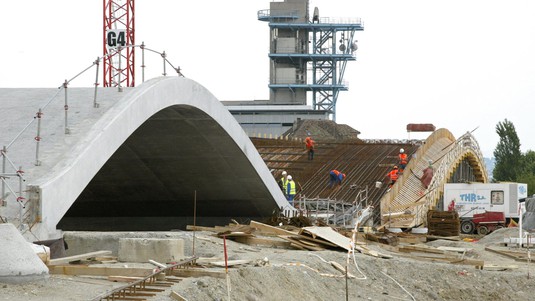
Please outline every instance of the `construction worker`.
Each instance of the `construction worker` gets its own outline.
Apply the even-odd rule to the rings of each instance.
[[[296,192],[296,185],[294,181],[293,180],[291,175],[288,175],[287,177],[286,192],[287,199],[292,206],[293,206],[293,202]]]
[[[331,170],[329,173],[329,179],[330,177],[329,186],[327,187],[331,188],[336,184],[341,185],[341,184],[344,178],[345,180],[346,175],[337,170]]]
[[[401,148],[398,155],[399,160],[398,165],[399,163],[399,173],[402,174],[408,162],[407,154],[404,153],[404,149],[402,148]]]
[[[432,165],[434,161],[430,160],[428,162],[428,167],[425,168],[421,177],[420,180],[425,189],[427,189],[432,180],[434,174],[434,170]]]
[[[398,172],[399,174],[398,166],[394,166],[392,170],[388,173],[387,172],[387,176],[390,180],[390,182],[388,186],[388,190],[390,190],[393,185],[394,185],[398,178]]]
[[[308,160],[313,160],[314,153],[314,149],[315,141],[310,138],[312,137],[306,137],[305,142],[306,149],[308,150]]]
[[[279,181],[279,186],[284,194],[286,195],[287,177],[287,172],[283,170],[281,179]]]

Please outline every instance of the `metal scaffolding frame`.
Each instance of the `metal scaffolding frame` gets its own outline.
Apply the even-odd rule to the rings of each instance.
[[[364,30],[363,24],[360,19],[349,19],[339,20],[328,18],[318,18],[318,22],[297,22],[297,12],[292,11],[282,12],[271,12],[267,10],[258,11],[258,19],[262,21],[268,21],[273,38],[278,31],[295,32],[296,37],[303,33],[308,35],[308,45],[295,44],[293,48],[285,48],[282,52],[274,46],[277,41],[272,41],[269,57],[275,69],[279,66],[293,66],[298,72],[305,71],[305,74],[300,74],[293,79],[287,79],[281,80],[272,76],[268,85],[271,90],[287,89],[295,94],[299,91],[312,92],[312,105],[314,110],[320,110],[328,112],[333,121],[336,121],[336,104],[340,91],[348,91],[348,86],[344,79],[347,62],[356,60],[355,52],[357,48],[355,37],[355,32]]]

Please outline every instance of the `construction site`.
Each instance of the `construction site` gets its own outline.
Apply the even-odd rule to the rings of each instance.
[[[507,183],[467,197],[466,189],[457,197],[451,184],[484,185],[491,182],[477,141],[470,131],[456,138],[449,130],[426,123],[407,123],[407,132],[426,133],[426,139],[361,139],[359,130],[335,121],[338,94],[348,89],[343,79],[346,63],[356,60],[356,33],[365,29],[360,19],[336,21],[324,17],[305,0],[271,1],[269,10],[258,10],[257,21],[266,22],[270,30],[270,95],[268,100],[221,101],[195,80],[187,78],[164,55],[135,43],[133,23],[120,18],[133,17],[134,0],[104,1],[104,56],[83,72],[97,72],[92,88],[70,88],[71,79],[58,88],[0,88],[1,149],[0,242],[0,300],[270,300],[501,300],[512,298],[530,301],[535,293],[531,259],[531,225],[522,228],[522,212],[534,212],[524,183]],[[134,50],[158,55],[175,73],[134,84]],[[110,38],[123,35],[125,45],[111,45]]]

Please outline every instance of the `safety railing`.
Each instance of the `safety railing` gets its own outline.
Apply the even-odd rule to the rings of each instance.
[[[294,205],[297,210],[296,213],[317,220],[321,220],[328,225],[345,228],[353,228],[355,223],[355,219],[360,211],[367,206],[367,196],[368,192],[366,188],[360,191],[352,203],[326,198],[310,198],[304,197],[294,200]]]
[[[90,65],[74,76],[70,79],[63,82],[58,88],[57,92],[45,102],[43,106],[39,107],[28,123],[20,130],[10,142],[2,147],[0,151],[0,155],[2,162],[0,177],[1,186],[0,197],[0,208],[7,207],[9,202],[14,200],[18,203],[19,209],[18,217],[4,215],[0,210],[0,223],[4,223],[9,222],[18,225],[19,230],[23,233],[30,230],[35,223],[39,222],[40,216],[37,212],[39,208],[38,204],[33,204],[23,196],[25,191],[24,184],[26,177],[22,166],[18,165],[11,159],[9,154],[12,147],[23,139],[27,139],[28,133],[32,124],[36,123],[35,130],[35,136],[31,139],[35,140],[35,155],[34,166],[41,166],[40,154],[41,152],[41,133],[43,120],[43,115],[51,103],[59,98],[58,96],[63,92],[64,98],[63,108],[64,112],[62,117],[64,120],[64,134],[67,135],[71,134],[69,115],[69,97],[68,88],[71,83],[76,79],[93,68],[96,70],[93,99],[93,108],[99,108],[98,96],[99,76],[99,68],[100,62],[113,56],[117,55],[121,56],[121,52],[128,48],[139,48],[142,52],[141,68],[142,74],[142,82],[145,82],[145,51],[161,56],[163,64],[163,70],[162,75],[167,77],[167,66],[169,66],[175,71],[178,76],[184,76],[181,71],[180,67],[173,65],[169,60],[165,51],[161,52],[148,48],[143,43],[140,45],[128,45],[111,50],[109,54],[98,58]],[[117,73],[118,79],[114,82],[117,84],[118,92],[122,92],[123,88],[121,85],[120,72]],[[122,71],[121,61],[119,59],[119,65],[115,68]]]
[[[471,133],[472,132],[467,132],[456,140],[451,147],[451,148],[440,161],[440,165],[437,167],[432,180],[428,188],[429,193],[425,195],[426,202],[426,206],[421,206],[417,207],[417,214],[421,219],[425,219],[428,210],[436,207],[442,193],[444,185],[447,181],[447,176],[449,176],[449,171],[454,164],[462,157],[462,155],[468,152],[473,152],[482,163],[483,159],[483,154],[482,154],[477,141]],[[488,181],[485,164],[481,164],[482,173],[486,183]]]

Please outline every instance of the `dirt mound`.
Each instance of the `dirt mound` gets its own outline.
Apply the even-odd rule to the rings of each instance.
[[[336,122],[329,120],[315,120],[307,119],[305,120],[299,120],[295,121],[293,127],[284,133],[283,135],[293,138],[301,138],[303,139],[309,136],[316,140],[329,141],[335,141],[360,140],[358,136],[360,132],[344,124],[337,124]]]

